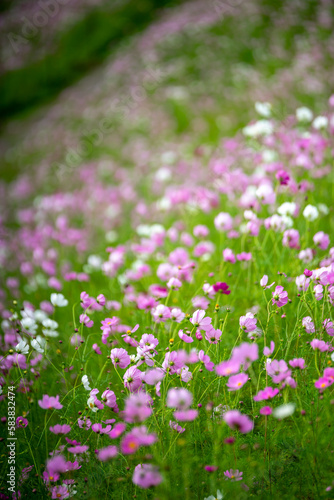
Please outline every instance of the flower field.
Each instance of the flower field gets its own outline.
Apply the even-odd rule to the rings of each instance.
[[[7,122],[1,133],[0,234],[1,396],[1,499],[180,499],[334,499],[334,180],[333,169],[334,141],[333,8],[330,2],[282,2],[279,8],[264,0],[207,3],[195,0],[166,10],[142,32],[125,40],[101,65],[39,109]]]

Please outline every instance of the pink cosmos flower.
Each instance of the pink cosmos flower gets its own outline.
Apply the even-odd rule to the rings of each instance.
[[[151,406],[152,402],[150,395],[144,392],[137,392],[139,393],[132,394],[126,399],[125,404],[125,408],[123,414],[122,414],[125,421],[130,423],[141,422],[145,420],[152,414],[152,410]]]
[[[276,282],[274,282],[269,285],[267,285],[268,281],[268,277],[269,276],[265,275],[261,278],[260,283],[260,284],[264,289],[268,289],[272,287],[275,283]]]
[[[155,368],[150,370],[146,371],[143,379],[147,385],[155,385],[165,377],[165,373],[163,369],[161,368]]]
[[[190,318],[190,321],[195,327],[205,331],[208,330],[212,327],[211,324],[212,319],[209,317],[205,317],[205,311],[203,310],[197,309],[193,314],[192,318]]]
[[[101,423],[94,423],[91,427],[92,431],[98,434],[108,434],[111,430],[111,425],[107,425],[106,427],[103,427]]]
[[[288,293],[285,291],[284,290],[283,286],[276,286],[275,290],[276,291],[272,292],[273,297],[272,300],[272,304],[275,305],[275,304],[279,307],[281,307],[287,304],[288,300]]]
[[[63,425],[57,424],[54,426],[49,428],[50,431],[55,434],[68,434],[71,430],[71,429],[70,425],[65,424]]]
[[[131,392],[135,392],[142,384],[142,372],[135,366],[131,366],[133,367],[128,368],[123,377],[124,382],[124,386],[130,390]]]
[[[138,438],[134,435],[130,433],[126,435],[125,435],[122,440],[120,446],[122,453],[126,455],[130,454],[134,454],[139,448],[140,446],[140,442]]]
[[[182,340],[187,343],[192,343],[194,339],[189,335],[185,334],[183,330],[179,330],[178,334],[181,340]],[[190,333],[189,331],[188,333]]]
[[[252,344],[244,342],[238,346],[233,349],[231,358],[233,361],[237,361],[240,365],[244,365],[243,366],[246,371],[250,365],[250,363],[257,360],[259,356],[258,355],[258,344]]]
[[[164,361],[163,360],[162,366],[163,370],[167,371],[168,368],[171,374],[176,373],[179,369],[183,367],[184,363],[184,362],[179,356],[177,352],[173,351],[172,352],[168,352],[166,353]]]
[[[235,470],[231,469],[224,472],[225,479],[228,480],[230,479],[232,482],[235,481],[239,481],[243,479],[243,472],[238,471],[240,470]]]
[[[275,347],[275,343],[272,341],[271,341],[270,345],[270,349],[269,347],[264,347],[263,352],[264,356],[268,357],[269,356],[274,352]]]
[[[49,477],[53,477],[57,475],[59,476],[60,473],[63,473],[67,471],[67,463],[63,455],[55,455],[55,456],[48,460],[46,466],[47,473]]]
[[[64,485],[59,485],[52,487],[51,492],[51,498],[53,499],[62,500],[70,497],[70,494],[68,488],[66,484],[62,484]]]
[[[116,348],[111,350],[110,357],[112,362],[115,367],[118,367],[122,369],[126,368],[130,363],[131,361],[130,357],[125,349],[121,348]]]
[[[144,489],[154,486],[156,486],[162,482],[162,477],[157,467],[156,467],[151,464],[147,464],[143,463],[144,464],[139,464],[135,467],[132,479],[133,483],[140,487]]]
[[[105,390],[102,394],[101,398],[105,405],[111,408],[115,408],[117,406],[116,401],[116,397],[114,392],[110,390]]]
[[[231,391],[235,391],[241,389],[243,386],[248,380],[248,375],[244,373],[240,373],[236,375],[234,375],[229,377],[227,384],[228,390]]]
[[[16,418],[16,428],[24,428],[28,426],[28,420],[22,416],[20,416]]]
[[[319,379],[315,381],[315,387],[322,391],[334,383],[334,380],[330,380],[329,378],[325,377],[320,377]]]
[[[329,346],[325,341],[317,339],[313,339],[310,344],[313,349],[318,349],[322,352],[325,352],[329,350]]]
[[[204,364],[205,368],[209,371],[213,371],[214,367],[214,363],[211,361],[209,356],[205,354],[203,350],[200,350],[198,354],[198,359]]]
[[[143,334],[141,339],[139,342],[139,346],[144,347],[149,347],[154,349],[159,343],[158,339],[152,334]]]
[[[313,240],[316,246],[317,245],[321,250],[325,250],[328,248],[330,241],[328,234],[327,234],[322,231],[319,231],[321,232],[317,232],[313,237]]]
[[[305,329],[305,330],[308,334],[316,332],[315,331],[315,326],[313,322],[311,317],[309,316],[302,318],[302,324]]]
[[[207,341],[211,344],[217,344],[222,334],[221,330],[219,329],[216,330],[212,327],[211,329],[206,331],[205,333],[205,337]]]
[[[323,325],[325,329],[327,334],[331,336],[334,336],[334,327],[333,322],[329,319],[325,319],[323,323]]]
[[[284,232],[282,242],[283,246],[291,248],[298,248],[300,247],[299,240],[300,236],[298,231],[294,229],[289,229]]]
[[[245,316],[241,316],[239,320],[239,324],[242,329],[247,333],[251,332],[255,330],[256,330],[257,326],[256,327],[257,320],[251,312],[248,312]]]
[[[92,348],[95,352],[96,354],[101,355],[102,353],[102,352],[100,348],[97,343],[94,343],[92,347]]]
[[[194,236],[199,238],[202,237],[206,238],[209,234],[209,230],[207,226],[203,225],[198,225],[194,227],[193,232]]]
[[[323,286],[321,284],[317,284],[319,285],[314,286],[314,292],[316,300],[320,301],[323,297]]]
[[[80,323],[85,325],[85,326],[89,328],[93,326],[94,324],[94,322],[90,319],[88,315],[84,313],[85,314],[81,314],[79,319]]]
[[[177,308],[173,308],[170,312],[170,319],[171,319],[176,322],[179,323],[184,319],[185,315],[186,314],[182,312],[181,309]]]
[[[115,457],[116,455],[117,457],[118,451],[117,446],[111,445],[110,445],[106,447],[99,450],[98,449],[97,456],[98,460],[103,461],[103,462]]]
[[[168,407],[177,409],[182,410],[186,409],[190,407],[193,401],[193,396],[191,392],[184,388],[177,388],[175,389],[173,388],[168,390],[167,397],[167,401],[166,403]]]
[[[174,278],[170,278],[170,279],[167,283],[167,287],[173,290],[180,290],[178,289],[182,286],[182,282],[178,279],[173,277]]]
[[[176,423],[178,422],[169,421],[169,425],[172,429],[181,434],[181,433],[185,432],[186,429],[181,427],[181,426]]]
[[[217,375],[222,376],[228,376],[232,374],[234,374],[238,372],[240,368],[240,362],[232,359],[233,360],[224,361],[217,365],[216,367],[216,371]]]
[[[170,309],[166,306],[162,304],[159,304],[158,306],[151,311],[151,313],[155,321],[158,323],[164,322],[170,318]]]
[[[305,360],[302,358],[294,358],[294,359],[289,361],[290,366],[294,368],[304,369],[306,368],[305,364]]]
[[[126,428],[126,424],[122,422],[118,422],[120,423],[116,423],[113,429],[108,434],[111,439],[115,439],[119,437],[125,430]]]
[[[56,409],[60,409],[64,406],[59,402],[59,397],[61,396],[57,395],[56,397],[51,397],[47,395],[43,395],[42,400],[39,400],[38,403],[41,408],[46,409],[52,409],[52,408]]]
[[[220,231],[228,231],[232,228],[233,224],[233,220],[230,214],[229,213],[221,212],[216,216],[214,220],[214,224],[217,230]]]
[[[202,309],[207,309],[210,303],[210,302],[206,297],[200,296],[194,296],[191,301],[193,306],[194,307]]]
[[[85,445],[76,445],[78,446],[70,447],[67,449],[68,451],[69,452],[76,455],[79,454],[84,454],[88,450],[89,446]]]
[[[242,252],[236,256],[238,261],[248,261],[252,260],[252,254],[249,252]]]
[[[265,406],[260,409],[260,414],[266,416],[270,415],[272,412],[272,408],[269,406]]]
[[[249,418],[248,416],[242,414],[237,410],[230,410],[232,411],[228,411],[223,414],[223,418],[224,420],[231,429],[237,429],[242,433],[247,433],[253,430],[254,424]]]
[[[198,415],[198,410],[192,409],[188,409],[184,410],[178,410],[173,413],[173,415],[175,419],[183,422],[184,421],[192,421],[196,419]]]
[[[291,371],[289,370],[287,365],[285,361],[283,360],[277,361],[279,360],[274,360],[269,363],[266,364],[266,369],[267,373],[271,376],[274,383],[279,383],[291,375]]]
[[[326,367],[328,368],[325,368],[323,375],[330,380],[331,380],[332,384],[334,381],[334,368],[330,367]]]
[[[226,262],[231,262],[233,265],[236,261],[236,259],[234,254],[232,250],[228,248],[227,248],[223,250],[223,260]]]
[[[269,386],[270,387],[267,387],[263,390],[258,392],[258,394],[253,397],[254,401],[259,401],[271,399],[275,397],[279,392],[280,391],[276,388],[273,388]]]

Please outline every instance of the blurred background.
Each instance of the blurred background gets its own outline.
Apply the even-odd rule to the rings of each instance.
[[[185,155],[203,144],[216,147],[223,136],[232,135],[254,117],[254,101],[271,101],[278,117],[284,117],[298,106],[307,105],[320,112],[334,88],[333,61],[334,57],[333,2],[329,0],[256,0],[40,0],[35,2],[20,0],[1,0],[0,7],[1,64],[0,69],[0,112],[2,119],[0,131],[1,179],[5,184],[17,182],[17,175],[34,176],[35,188],[44,192],[53,191],[66,176],[72,179],[73,169],[88,162],[106,159],[132,166],[139,149],[150,152],[152,161],[166,150],[178,151],[181,146]]]

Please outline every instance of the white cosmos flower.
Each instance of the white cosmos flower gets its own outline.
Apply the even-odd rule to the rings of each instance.
[[[41,354],[43,354],[46,343],[45,339],[40,336],[37,336],[35,340],[34,338],[31,342],[31,345],[33,348],[34,349]]]
[[[91,386],[90,388],[88,377],[87,375],[83,375],[82,379],[81,379],[85,389],[89,391],[91,391]]]
[[[278,419],[282,419],[286,418],[290,416],[294,413],[296,405],[293,403],[289,403],[276,407],[273,411],[273,416]]]
[[[296,110],[296,116],[298,121],[301,122],[309,122],[311,121],[313,117],[313,113],[312,112],[309,108],[305,107],[301,107]]]
[[[48,316],[44,311],[40,310],[36,310],[34,313],[34,318],[36,321],[41,323],[48,318]]]
[[[59,293],[52,293],[51,296],[50,300],[53,306],[64,307],[68,305],[68,300],[66,299],[65,298],[63,294]]]
[[[31,334],[35,334],[37,329],[37,325],[34,319],[29,317],[25,317],[21,319],[21,324],[24,329],[25,330],[29,333]]]
[[[280,215],[285,216],[293,216],[295,212],[297,207],[296,203],[292,202],[284,202],[283,204],[279,206],[277,210]]]
[[[273,124],[268,120],[263,119],[256,122],[245,127],[243,130],[244,135],[248,136],[249,137],[257,137],[263,135],[268,135],[272,134],[273,130]]]
[[[313,124],[312,124],[315,129],[318,130],[325,128],[328,126],[328,118],[325,116],[319,116],[314,119]]]
[[[313,221],[319,217],[319,213],[318,208],[310,204],[306,206],[303,212],[303,216],[306,217],[304,218],[310,221]]]
[[[90,396],[87,401],[87,405],[93,412],[97,412],[98,410],[98,409],[95,405],[95,400],[94,396]]]
[[[271,115],[271,103],[267,102],[256,102],[255,104],[255,108],[258,114],[266,118],[269,118]]]
[[[27,354],[29,351],[29,345],[25,340],[21,339],[20,340],[18,344],[17,344],[15,348],[17,352],[23,354]]]
[[[48,318],[44,320],[43,321],[42,323],[45,328],[46,328],[54,330],[58,328],[58,323],[55,321],[49,318]]]
[[[223,492],[221,490],[217,490],[217,495],[216,497],[212,495],[211,495],[208,497],[204,498],[204,500],[222,500],[223,498]]]

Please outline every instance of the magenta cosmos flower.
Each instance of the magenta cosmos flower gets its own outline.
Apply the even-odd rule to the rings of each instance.
[[[266,416],[270,415],[272,412],[272,408],[269,406],[265,406],[260,409],[260,414]]]
[[[227,283],[223,282],[218,282],[212,286],[215,292],[228,295],[232,292],[229,290],[229,286]]]
[[[227,385],[229,391],[235,391],[241,389],[243,386],[248,380],[248,375],[244,373],[238,373],[240,374],[230,376],[228,380]]]
[[[156,467],[151,464],[139,464],[135,467],[132,479],[133,483],[142,488],[146,489],[153,486],[156,486],[162,482],[162,477],[157,467]]]
[[[211,320],[213,320],[209,317],[205,317],[205,311],[200,309],[197,309],[193,314],[192,318],[190,318],[190,321],[195,327],[205,331],[209,330],[212,328],[211,324]]]
[[[60,409],[64,406],[59,402],[59,395],[58,395],[55,397],[51,397],[47,395],[43,395],[42,400],[39,400],[38,403],[41,408],[46,409],[52,409],[52,408],[56,409]]]
[[[115,367],[119,367],[122,369],[126,368],[130,363],[131,361],[130,357],[125,349],[121,348],[116,348],[111,350],[110,357],[112,362]]]
[[[276,286],[275,290],[272,293],[273,297],[272,300],[272,304],[275,305],[275,304],[279,307],[281,307],[287,304],[288,300],[288,293],[285,291],[284,290],[283,286]]]
[[[28,420],[22,416],[18,416],[16,420],[16,427],[19,428],[24,428],[28,426]]]
[[[239,430],[243,434],[247,433],[253,430],[254,424],[249,418],[248,416],[242,414],[237,410],[232,410],[225,413],[224,412],[223,419],[231,429],[235,429]]]
[[[271,399],[276,396],[279,392],[280,391],[276,388],[273,388],[269,386],[270,387],[267,387],[263,390],[258,392],[258,394],[257,395],[253,397],[254,401],[259,401]]]

